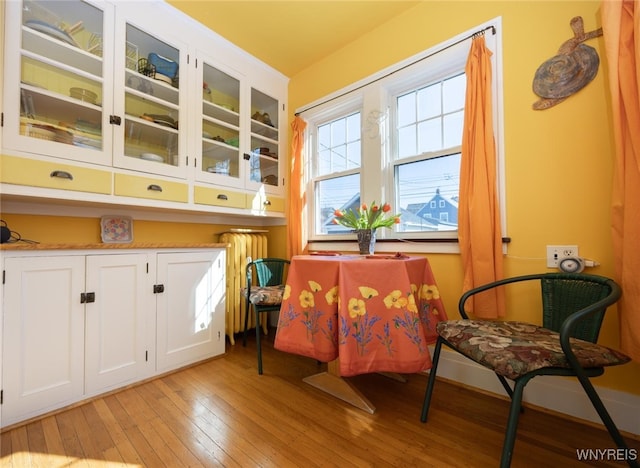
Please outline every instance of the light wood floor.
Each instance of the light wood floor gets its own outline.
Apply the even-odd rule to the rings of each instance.
[[[426,381],[424,375],[410,375],[408,383],[397,382],[378,374],[358,376],[350,379],[378,408],[373,416],[333,398],[302,382],[302,378],[326,368],[312,360],[275,351],[269,341],[264,345],[265,375],[257,376],[255,346],[253,339],[245,349],[240,343],[228,347],[226,356],[93,401],[89,403],[4,432],[1,439],[0,467],[25,467],[185,466],[276,467],[356,466],[489,467],[498,465],[508,408],[506,401],[479,394],[445,382],[437,382],[428,423],[421,424],[419,417]],[[577,460],[576,448],[612,448],[613,444],[605,431],[527,408],[521,418],[512,467],[558,467],[587,466]],[[640,441],[627,440],[633,448],[640,449]]]

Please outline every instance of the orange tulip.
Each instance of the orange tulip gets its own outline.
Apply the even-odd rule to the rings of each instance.
[[[389,203],[385,203],[382,208],[383,212],[386,213],[390,211],[391,209],[391,205]]]

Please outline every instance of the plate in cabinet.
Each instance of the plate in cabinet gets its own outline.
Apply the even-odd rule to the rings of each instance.
[[[78,45],[74,39],[67,33],[57,27],[42,21],[36,20],[31,20],[24,23],[29,27],[35,30],[43,33],[60,40],[68,44],[73,46],[78,47]]]

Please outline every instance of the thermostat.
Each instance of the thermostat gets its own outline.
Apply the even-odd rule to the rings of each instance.
[[[583,271],[585,267],[585,262],[583,258],[577,257],[567,257],[559,259],[558,263],[558,267],[560,271],[567,273],[579,273]]]

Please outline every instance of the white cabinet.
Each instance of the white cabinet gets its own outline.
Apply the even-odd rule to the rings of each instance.
[[[113,73],[115,80],[114,96],[115,100],[114,112],[118,119],[117,128],[114,134],[114,166],[186,179],[186,134],[189,126],[187,122],[188,58],[188,46],[183,40],[174,20],[164,15],[150,14],[131,1],[116,5],[115,26],[115,51]]]
[[[225,248],[194,250],[120,250],[116,252],[92,251],[3,252],[2,352],[2,425],[8,425],[194,362],[225,353],[224,325]]]
[[[232,208],[234,214],[283,214],[284,203],[287,79],[164,2],[126,2],[98,0],[27,0],[6,2],[5,30],[4,117],[0,181],[2,190],[17,196],[86,200],[84,193],[92,193],[89,201],[148,206],[144,199],[157,200],[165,208],[229,213],[220,207]],[[41,163],[33,177],[19,159],[34,160]],[[255,194],[266,199],[256,211]],[[171,194],[171,183],[181,185]],[[221,194],[209,190],[223,189]]]
[[[83,396],[84,332],[84,306],[80,301],[80,296],[84,291],[84,258],[76,256],[40,256],[27,258],[6,258],[3,267],[5,273],[3,315],[3,351],[2,355],[3,387],[2,424],[8,424],[37,415],[42,412],[71,403]]]
[[[133,254],[93,255],[86,256],[85,303],[85,392],[90,395],[123,385],[152,374],[153,370],[153,356],[149,338],[154,329],[154,316],[152,283],[147,272],[149,263],[148,255],[144,253]]]
[[[196,173],[195,180],[230,187],[244,188],[247,169],[241,150],[241,131],[245,124],[247,110],[241,97],[241,84],[245,78],[238,72],[219,63],[203,51],[198,51],[197,80],[191,87],[198,88],[200,84],[202,88],[200,107],[202,111],[194,126],[195,130],[193,152],[197,157],[195,163]]]
[[[108,2],[26,0],[7,3],[7,62],[4,94],[7,102],[6,123],[7,147],[32,153],[147,172],[181,178],[186,178],[186,140],[177,126],[187,100],[186,86],[179,87],[180,64],[186,64],[187,46],[174,38],[161,39],[169,29],[162,16],[136,14],[125,3],[116,7]]]
[[[157,263],[157,288],[162,288],[162,294],[157,295],[157,370],[164,371],[190,363],[224,352],[225,344],[224,326],[225,308],[225,251],[219,250],[211,252],[185,253],[159,253]]]
[[[250,93],[251,118],[250,125],[250,153],[244,156],[248,159],[250,168],[249,177],[250,187],[257,191],[264,190],[264,192],[281,193],[284,183],[283,168],[279,157],[285,154],[281,147],[279,122],[285,120],[284,107],[277,97],[252,87]]]
[[[113,6],[104,2],[54,2],[27,0],[6,2],[4,87],[4,143],[7,148],[96,164],[111,165],[112,133],[109,117],[112,113],[113,89],[112,73],[113,35]]]
[[[196,180],[208,182],[222,186],[242,188],[255,192],[282,194],[284,182],[283,165],[278,157],[284,153],[281,139],[280,122],[285,122],[284,91],[278,88],[278,83],[267,85],[259,83],[269,89],[269,93],[262,92],[255,88],[249,80],[238,72],[225,66],[203,51],[199,51],[197,57],[197,83],[191,87],[198,90],[202,82],[201,116],[196,125],[194,140],[199,143],[193,150],[200,162],[196,162]]]

